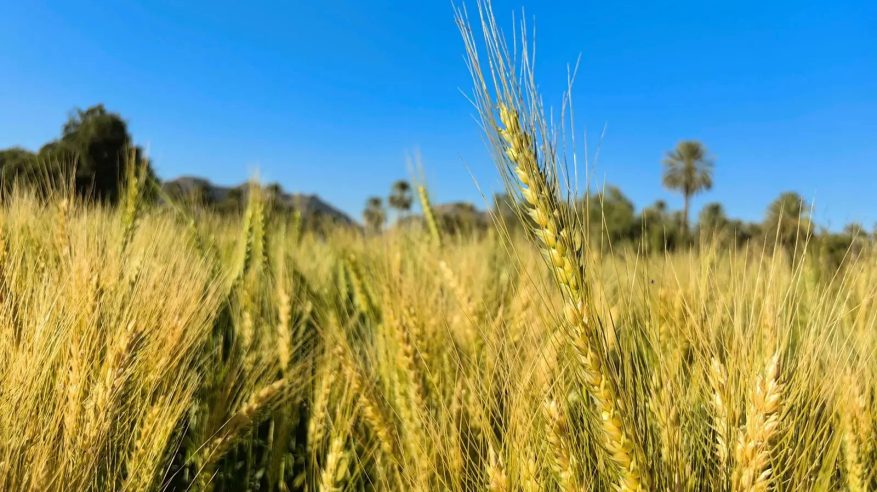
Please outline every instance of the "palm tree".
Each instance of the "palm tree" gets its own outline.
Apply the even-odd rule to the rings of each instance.
[[[413,198],[410,184],[404,180],[397,180],[392,186],[390,195],[388,198],[389,206],[396,210],[398,215],[401,216],[410,210],[412,204]]]
[[[382,199],[378,197],[371,197],[367,200],[363,215],[364,221],[369,228],[375,231],[380,231],[384,224],[386,217]]]
[[[709,158],[706,147],[700,142],[692,140],[680,141],[674,150],[668,152],[663,162],[665,166],[663,181],[664,186],[673,190],[679,190],[682,194],[684,199],[683,220],[684,231],[688,233],[689,223],[689,209],[691,197],[700,192],[712,188],[713,161]]]

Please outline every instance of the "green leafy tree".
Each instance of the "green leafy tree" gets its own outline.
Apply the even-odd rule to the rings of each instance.
[[[593,238],[606,238],[614,245],[633,240],[637,233],[637,223],[634,203],[628,199],[618,187],[608,185],[603,191],[589,196],[589,202],[587,206],[589,217],[590,233]]]
[[[16,147],[0,151],[0,189],[8,192],[12,187],[16,180],[25,180],[29,183],[35,181],[38,177],[37,156],[33,153],[23,148]]]
[[[845,264],[850,264],[864,252],[868,250],[869,244],[869,237],[862,224],[852,223],[845,226],[841,232],[833,233],[825,229],[814,235],[815,248],[818,253],[817,259],[824,268],[823,272],[829,275],[834,275],[839,268]]]
[[[227,193],[216,205],[217,210],[223,213],[239,214],[243,211],[246,204],[246,198],[243,186],[240,186],[229,189]]]
[[[273,182],[265,186],[264,190],[267,198],[275,202],[280,199],[284,194],[283,188],[278,182]]]
[[[122,184],[126,175],[125,168],[129,163],[146,164],[146,187],[143,191],[147,197],[154,196],[156,177],[143,152],[139,147],[134,147],[126,123],[119,114],[107,111],[103,105],[98,104],[87,109],[74,111],[62,128],[61,137],[44,145],[36,155],[20,149],[10,149],[4,152],[3,162],[0,166],[0,179],[4,188],[8,189],[13,182],[39,186],[54,182],[59,183],[71,177],[78,193],[114,203],[118,201]],[[133,159],[128,153],[133,148]]]
[[[640,219],[642,234],[642,246],[646,252],[655,253],[660,253],[673,250],[682,242],[681,238],[679,222],[669,210],[666,203],[662,200],[658,200],[652,205],[643,209],[640,215]]]
[[[363,217],[367,227],[373,231],[378,232],[382,229],[386,220],[386,215],[382,199],[379,197],[371,197],[366,201],[366,206],[363,213]]]
[[[731,222],[726,215],[723,207],[718,201],[705,205],[698,216],[698,228],[701,235],[718,239],[726,239],[726,235],[730,232],[729,230]]]
[[[741,220],[731,219],[727,216],[722,205],[717,202],[707,204],[701,211],[698,220],[698,231],[702,239],[713,241],[722,246],[741,245],[753,237],[758,234],[758,225],[745,223]]]
[[[644,219],[645,218],[652,219],[652,220],[664,218],[667,216],[668,211],[668,207],[665,201],[661,200],[656,200],[655,203],[650,206],[645,208],[642,213]]]
[[[514,200],[508,193],[496,193],[493,198],[493,205],[491,213],[494,217],[494,220],[498,220],[503,230],[510,231],[521,229],[521,222],[519,221]]]
[[[773,239],[774,233],[778,245],[792,251],[798,243],[809,238],[812,231],[812,225],[809,213],[809,206],[802,196],[794,192],[784,192],[769,205],[764,222],[764,232],[768,240]]]
[[[674,150],[668,152],[663,162],[665,167],[663,178],[663,185],[669,189],[678,191],[683,195],[684,203],[682,224],[685,234],[689,228],[689,215],[690,201],[693,196],[712,187],[713,161],[709,158],[707,149],[701,142],[689,140],[679,142]]]
[[[388,198],[388,202],[391,207],[396,210],[398,215],[401,216],[405,214],[410,210],[413,200],[412,189],[409,183],[404,180],[398,180],[392,185],[391,192]]]
[[[869,235],[863,226],[859,223],[852,223],[845,226],[845,227],[841,234],[848,240],[850,247],[850,252],[852,256],[857,256],[867,249],[869,242]]]
[[[119,196],[119,184],[124,175],[127,149],[132,145],[132,140],[128,132],[126,123],[118,114],[107,111],[103,105],[97,105],[84,110],[76,110],[63,127],[62,136],[56,148],[44,149],[41,153],[69,152],[76,160],[76,185],[78,190],[85,194],[93,193],[96,198],[116,202]],[[138,162],[142,160],[142,151],[137,148]]]
[[[455,234],[468,235],[483,232],[487,225],[487,219],[473,204],[465,202],[454,202],[435,207],[436,218],[442,231],[448,234]]]
[[[163,190],[171,200],[192,206],[199,207],[203,207],[214,206],[211,194],[209,181],[201,179],[192,179],[184,181],[178,180],[164,183]]]

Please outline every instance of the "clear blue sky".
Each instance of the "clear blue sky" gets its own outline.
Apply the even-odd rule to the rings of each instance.
[[[384,194],[393,180],[407,176],[405,153],[419,147],[423,154],[428,182],[437,201],[468,200],[483,205],[471,174],[485,190],[494,191],[499,182],[468,104],[460,92],[470,86],[450,1],[232,2],[228,1],[6,2],[0,24],[0,148],[19,144],[32,149],[57,136],[69,110],[101,102],[126,117],[136,141],[147,146],[160,176],[201,175],[223,184],[238,183],[258,168],[262,177],[295,191],[314,192],[358,217],[368,195]],[[715,188],[695,200],[695,209],[708,201],[722,201],[731,215],[760,220],[767,204],[783,190],[796,190],[815,201],[817,220],[834,228],[855,220],[870,228],[877,220],[877,1],[841,1],[634,2],[501,0],[493,3],[506,28],[523,5],[537,29],[537,71],[547,103],[558,106],[565,83],[567,65],[583,56],[575,93],[578,130],[587,128],[594,143],[605,124],[607,131],[592,176],[620,186],[640,208],[660,198],[679,208],[681,199],[660,187],[661,156],[681,138],[704,140],[716,159]]]

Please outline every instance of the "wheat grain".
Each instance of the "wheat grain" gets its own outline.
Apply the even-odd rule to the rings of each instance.
[[[770,466],[770,452],[771,440],[776,433],[780,424],[780,414],[782,399],[782,385],[778,382],[779,370],[779,351],[769,358],[763,372],[759,375],[751,392],[746,415],[746,423],[739,435],[735,450],[735,473],[733,477],[733,490],[738,491],[767,491],[772,481],[772,470]]]
[[[577,351],[587,391],[594,401],[604,434],[604,440],[609,456],[622,472],[616,486],[622,490],[648,489],[648,482],[643,474],[641,452],[624,427],[618,397],[600,355],[593,349],[597,344],[592,329],[588,324],[589,313],[585,311],[584,271],[581,245],[574,230],[565,220],[556,197],[556,188],[539,166],[532,137],[521,126],[517,112],[503,103],[499,108],[499,118],[503,127],[498,131],[505,142],[505,153],[514,165],[513,170],[519,181],[521,194],[525,200],[528,214],[535,224],[534,234],[538,239],[555,277],[565,294],[564,312],[570,331],[568,336],[571,344]]]

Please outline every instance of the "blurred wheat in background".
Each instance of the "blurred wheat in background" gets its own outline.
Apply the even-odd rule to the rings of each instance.
[[[300,216],[276,213],[270,193],[254,181],[245,192],[242,217],[232,217],[148,197],[154,191],[139,152],[131,151],[119,208],[84,200],[61,185],[47,190],[4,190],[0,222],[0,490],[453,490],[529,491],[544,490],[873,490],[877,485],[875,372],[877,265],[871,243],[830,268],[809,245],[806,231],[735,247],[703,234],[698,243],[671,253],[603,247],[604,230],[576,205],[562,134],[541,106],[524,29],[516,46],[507,45],[488,3],[479,3],[477,23],[462,9],[456,13],[474,83],[473,101],[507,190],[512,215],[494,214],[485,234],[449,234],[437,220],[425,185],[414,189],[425,219],[381,233],[303,227]],[[411,205],[412,193],[400,184],[396,203]]]

